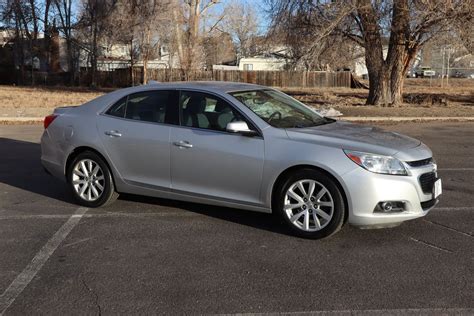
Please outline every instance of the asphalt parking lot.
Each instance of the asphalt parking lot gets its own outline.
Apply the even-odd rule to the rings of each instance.
[[[64,183],[45,174],[39,162],[41,126],[0,126],[0,295],[0,315],[45,314],[173,314],[313,312],[321,311],[343,313],[474,314],[474,123],[453,123],[406,123],[383,126],[419,138],[432,148],[437,160],[444,191],[439,205],[424,218],[408,222],[396,228],[377,230],[360,230],[346,225],[340,233],[327,240],[313,241],[288,236],[270,215],[216,207],[134,196],[123,196],[112,206],[102,209],[84,209],[75,205]]]

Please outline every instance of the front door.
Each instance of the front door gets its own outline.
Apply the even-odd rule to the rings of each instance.
[[[230,121],[244,120],[243,116],[230,104],[216,96],[200,92],[182,91],[180,97],[181,122],[180,126],[171,127],[171,168],[172,188],[179,192],[196,194],[200,196],[261,205],[260,192],[264,160],[264,140],[261,136],[251,137],[226,132],[225,127]]]

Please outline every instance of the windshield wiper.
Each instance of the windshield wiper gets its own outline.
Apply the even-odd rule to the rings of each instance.
[[[325,117],[324,116],[322,121],[314,122],[312,122],[316,124],[312,126],[319,126],[328,124],[336,122],[336,120],[334,119],[329,118]]]

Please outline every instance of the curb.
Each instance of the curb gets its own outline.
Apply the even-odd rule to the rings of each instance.
[[[31,121],[37,122],[41,122],[45,119],[42,117],[0,117],[0,121],[3,122],[33,122]]]
[[[335,119],[340,120],[358,122],[419,122],[442,121],[472,122],[474,122],[474,117],[382,117],[378,116],[370,117],[348,117],[334,117]],[[0,117],[0,124],[25,124],[42,123],[44,118],[40,117]]]
[[[351,117],[347,116],[349,117],[345,117],[335,118],[338,119],[347,121],[364,122],[421,122],[442,121],[460,121],[458,122],[474,121],[474,117],[375,117],[377,116],[371,117]]]

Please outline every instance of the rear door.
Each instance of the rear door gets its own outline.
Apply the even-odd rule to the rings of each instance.
[[[178,119],[177,100],[177,92],[172,90],[156,90],[154,91],[147,91],[131,94],[120,100],[108,109],[104,114],[99,116],[97,127],[103,144],[110,159],[124,180],[134,185],[150,185],[160,188],[170,188],[170,138],[171,124],[176,123]]]
[[[217,96],[201,92],[181,91],[180,104],[181,125],[171,127],[171,166],[172,188],[177,191],[234,202],[244,202],[248,204],[260,205],[260,190],[264,160],[264,141],[261,136],[251,137],[226,132],[225,128],[228,122],[246,120],[234,106]]]

